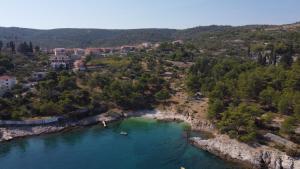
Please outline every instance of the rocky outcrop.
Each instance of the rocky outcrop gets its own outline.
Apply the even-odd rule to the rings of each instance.
[[[68,122],[62,125],[50,125],[32,126],[12,127],[6,127],[0,128],[0,142],[4,141],[8,141],[17,138],[25,137],[30,136],[45,134],[59,132],[66,129],[77,126],[83,126],[92,125],[101,122],[106,121],[104,122],[109,122],[117,120],[121,118],[121,116],[113,115],[109,115],[106,113],[103,114],[86,118],[76,122]]]
[[[300,127],[296,128],[295,132],[296,134],[300,134]]]
[[[264,135],[264,139],[265,137],[266,139],[278,144],[286,147],[290,149],[293,149],[298,147],[299,146],[291,141],[279,136],[272,133],[268,133]]]
[[[0,128],[0,142],[3,141],[7,141],[17,138],[28,136],[38,135],[42,134],[58,132],[63,130],[66,128],[62,126],[37,126],[35,127],[14,127],[4,128]]]
[[[214,138],[205,140],[198,137],[190,139],[195,146],[217,155],[224,158],[232,160],[249,164],[255,168],[284,169],[300,169],[300,159],[296,159],[291,157],[280,151],[270,148],[270,147],[258,145],[254,147],[248,145],[229,138],[228,136],[224,135],[218,135]]]

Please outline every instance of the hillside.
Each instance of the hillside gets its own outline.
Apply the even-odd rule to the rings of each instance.
[[[254,40],[260,40],[260,38],[265,38],[269,36],[275,37],[280,36],[281,32],[300,32],[300,26],[299,22],[294,24],[282,25],[251,25],[234,27],[232,26],[219,26],[215,25],[209,26],[202,26],[183,30],[169,29],[142,29],[120,30],[90,29],[74,29],[70,28],[45,30],[31,29],[11,27],[12,28],[0,27],[0,40],[6,42],[12,40],[17,42],[30,41],[43,47],[83,47],[116,46],[128,44],[135,44],[143,42],[153,42],[170,41],[178,39],[182,39],[187,41],[191,41],[197,44],[205,45],[207,43],[215,43],[214,39],[223,40],[233,40],[238,39],[245,40],[249,39]]]
[[[34,29],[16,28],[8,28],[0,27],[0,40],[6,42],[12,40],[17,42],[30,41],[43,47],[82,47],[105,46],[115,46],[127,44],[135,44],[137,43],[148,42],[169,41],[174,39],[174,34],[177,30],[167,29],[146,29],[124,30],[115,30],[93,29],[63,29],[41,30]]]

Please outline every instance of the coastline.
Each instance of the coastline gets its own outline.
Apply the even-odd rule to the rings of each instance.
[[[101,114],[96,116],[88,117],[77,122],[73,122],[60,125],[33,126],[0,128],[0,143],[6,141],[10,141],[14,139],[26,137],[60,132],[77,127],[99,124],[103,121],[109,123],[131,117],[139,117],[155,119],[163,121],[182,121],[188,123],[191,127],[192,130],[209,132],[214,134],[214,138],[205,139],[198,137],[190,138],[191,143],[196,147],[202,149],[222,158],[231,161],[243,164],[252,168],[288,169],[296,169],[300,168],[300,159],[293,158],[278,150],[265,146],[257,145],[256,148],[229,138],[228,136],[219,134],[215,129],[214,125],[209,122],[210,121],[195,119],[188,115],[179,114],[172,111],[150,110],[127,112],[122,115],[115,115],[113,116],[108,113]]]

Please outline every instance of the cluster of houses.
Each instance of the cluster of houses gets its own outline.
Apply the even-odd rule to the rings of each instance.
[[[161,45],[158,43],[154,44],[146,42],[138,45],[131,46],[127,45],[118,47],[104,48],[88,48],[84,49],[78,48],[57,48],[50,50],[43,51],[50,55],[49,60],[49,64],[53,70],[62,69],[71,69],[76,72],[81,71],[86,71],[86,63],[85,65],[86,56],[91,55],[98,57],[104,57],[115,54],[123,55],[127,55],[129,53],[138,51],[143,50],[151,50],[159,47]],[[14,88],[17,83],[16,77],[5,75],[0,76],[0,97],[6,93]],[[29,89],[33,89],[37,82],[45,78],[47,74],[47,71],[43,72],[33,72],[31,77],[29,78],[29,82],[25,84],[22,84],[22,86]],[[172,42],[174,44],[182,44],[183,42],[181,40]]]
[[[50,64],[50,66],[54,69],[69,69],[73,68],[75,70],[83,70],[85,69],[84,58],[85,54],[85,50],[83,49],[71,49],[59,48],[55,48],[53,51],[54,54],[50,56],[49,60]]]
[[[51,55],[49,59],[50,65],[53,69],[73,69],[73,71],[84,71],[86,68],[85,64],[85,60],[86,56],[92,55],[98,57],[104,57],[109,56],[115,54],[123,55],[127,55],[129,53],[138,51],[143,49],[148,50],[159,46],[159,44],[154,44],[146,42],[138,45],[132,46],[127,45],[118,47],[102,48],[85,48],[87,49],[74,48],[70,49],[66,48],[56,48],[52,50],[49,52]]]

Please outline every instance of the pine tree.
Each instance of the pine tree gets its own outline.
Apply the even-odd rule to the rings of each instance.
[[[2,50],[3,46],[3,42],[1,40],[0,42],[0,53]]]
[[[12,41],[11,40],[8,44],[8,48],[10,48],[12,53],[14,54],[16,52],[15,43]]]
[[[264,57],[260,51],[258,54],[258,63],[261,65],[266,65],[266,59],[265,55]]]
[[[283,55],[280,61],[283,66],[286,67],[291,67],[291,66],[293,62],[293,55],[294,53],[293,44],[289,44],[287,50],[286,54]]]
[[[39,46],[35,46],[34,50],[35,48],[35,52],[38,52],[36,53],[40,52],[40,47]]]
[[[33,45],[31,41],[30,40],[29,47],[28,51],[29,50],[28,52],[33,53]]]

